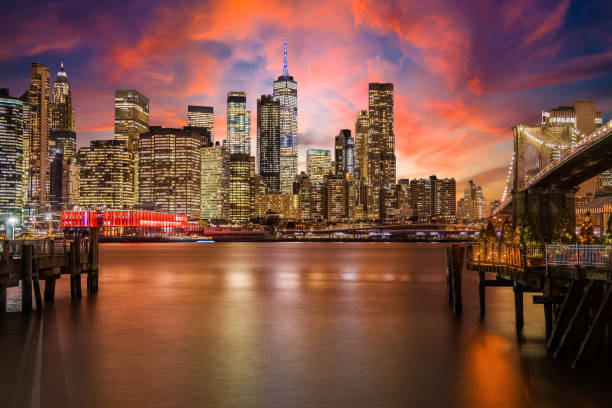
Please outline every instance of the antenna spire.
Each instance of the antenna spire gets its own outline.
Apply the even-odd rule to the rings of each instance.
[[[288,77],[289,75],[287,65],[287,40],[285,36],[284,41],[284,58],[283,71],[283,75],[284,77]]]

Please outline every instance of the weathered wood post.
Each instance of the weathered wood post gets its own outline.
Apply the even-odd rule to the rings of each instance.
[[[81,276],[80,278],[81,270],[81,245],[79,237],[75,237],[71,244],[70,253],[70,262],[71,260],[70,269],[71,293],[71,299],[77,299],[82,297],[81,284]]]
[[[51,277],[45,280],[44,297],[44,302],[54,302],[55,283],[55,279],[56,280],[55,276],[51,276]],[[53,271],[53,263],[55,255],[55,240],[52,239],[49,244],[49,249],[50,255],[49,253],[50,260],[49,264]]]
[[[447,293],[449,305],[453,305],[453,301],[452,278],[452,249],[449,245],[446,249],[446,269],[447,289]]]
[[[447,258],[450,258],[450,281],[452,296],[452,307],[454,315],[458,317],[462,314],[462,301],[461,292],[462,272],[465,254],[465,247],[461,247],[456,244],[454,244],[447,248]]]
[[[548,342],[550,338],[552,332],[553,326],[553,305],[552,301],[553,297],[552,283],[550,279],[546,278],[543,285],[543,303],[545,322],[546,341]]]
[[[22,269],[21,273],[22,287],[22,312],[31,312],[32,308],[32,274],[33,252],[33,246],[22,243]]]
[[[515,313],[515,321],[517,329],[522,329],[524,325],[523,308],[523,286],[519,283],[515,281],[514,286]]]
[[[87,279],[87,291],[91,293],[97,292],[98,288],[98,233],[97,228],[93,228],[90,230],[89,245],[89,251],[88,256],[89,262],[89,269]]]

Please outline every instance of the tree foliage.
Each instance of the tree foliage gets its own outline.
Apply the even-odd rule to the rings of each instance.
[[[585,214],[583,225],[580,229],[579,243],[585,245],[593,245],[598,243],[598,240],[594,233],[594,231],[590,211]]]
[[[571,221],[569,215],[565,209],[560,214],[555,226],[553,230],[552,239],[552,244],[572,244],[576,242],[575,229],[575,225]]]
[[[527,213],[518,223],[514,232],[513,243],[517,245],[527,245],[540,244],[544,242],[543,237],[538,226],[533,217],[531,213]]]
[[[513,243],[514,227],[513,229],[512,222],[508,220],[505,220],[502,226],[501,241],[501,242],[506,243]]]
[[[608,219],[607,224],[606,230],[602,240],[602,244],[607,245],[611,245],[612,243],[612,215],[610,215]]]

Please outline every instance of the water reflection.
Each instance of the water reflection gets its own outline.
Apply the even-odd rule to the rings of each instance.
[[[563,406],[587,400],[589,406],[606,406],[606,385],[597,383],[587,376],[559,371],[543,354],[541,309],[526,302],[526,337],[531,341],[519,348],[515,338],[511,291],[493,289],[487,300],[487,321],[479,323],[475,279],[466,274],[464,289],[464,316],[459,323],[449,315],[444,284],[443,245],[355,243],[262,243],[258,244],[218,243],[211,245],[184,244],[102,245],[99,294],[70,303],[68,279],[59,280],[55,306],[34,315],[11,313],[0,316],[0,361],[5,369],[0,371],[0,406],[102,407],[167,406],[247,407],[361,407],[450,406],[483,407]]]

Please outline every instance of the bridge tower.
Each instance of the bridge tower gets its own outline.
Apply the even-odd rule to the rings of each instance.
[[[562,157],[577,143],[577,133],[571,124],[542,124],[533,126],[519,125],[514,127],[514,155],[512,189],[512,221],[515,226],[527,214],[531,214],[538,225],[546,241],[550,241],[555,223],[563,211],[567,211],[571,221],[575,222],[575,194],[578,186],[567,186],[561,187],[555,184],[545,185],[532,185],[533,178],[554,161]]]

